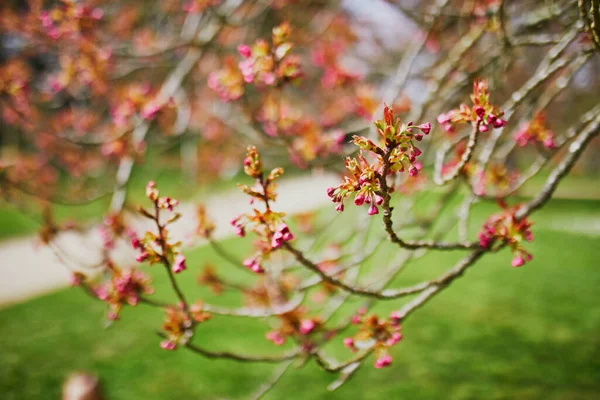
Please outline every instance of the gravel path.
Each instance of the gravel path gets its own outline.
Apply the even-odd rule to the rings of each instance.
[[[0,307],[25,300],[67,286],[71,275],[65,265],[51,249],[39,245],[37,237],[9,239],[0,243]],[[329,200],[326,194],[326,188],[334,185],[338,180],[334,175],[312,175],[287,179],[283,178],[279,185],[279,199],[274,205],[274,209],[290,214],[308,211],[327,204]],[[249,210],[248,197],[237,190],[200,200],[206,205],[209,215],[214,219],[216,224],[215,237],[220,238],[230,236],[234,232],[228,222],[237,214]],[[92,265],[100,260],[98,229],[90,229],[86,234],[79,234],[71,232],[62,233],[56,241],[61,251],[69,255],[68,260],[75,260],[76,264],[70,266],[80,268],[81,264]],[[183,203],[177,210],[183,214],[182,219],[171,226],[171,234],[185,243],[195,229],[194,203]],[[126,244],[121,244],[114,250],[113,255],[116,261],[125,265],[131,264],[135,256]],[[143,229],[146,222],[135,219],[134,228],[139,232]]]

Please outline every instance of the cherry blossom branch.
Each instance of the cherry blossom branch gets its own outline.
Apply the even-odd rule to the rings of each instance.
[[[457,178],[461,173],[466,164],[470,161],[473,155],[475,147],[476,147],[479,130],[481,125],[481,121],[477,121],[473,126],[470,135],[469,134],[467,145],[465,151],[461,156],[459,163],[455,166],[453,172],[446,176],[441,175],[441,169],[436,169],[436,174],[434,178],[434,182],[438,185],[443,185]],[[439,171],[439,175],[437,174]]]
[[[257,356],[245,355],[224,351],[212,351],[188,342],[184,344],[184,347],[191,351],[201,355],[207,358],[222,359],[226,359],[240,362],[255,363],[277,363],[288,360],[291,360],[297,357],[300,353],[300,349],[294,349],[278,356]],[[166,335],[157,331],[157,335],[166,339]]]
[[[600,133],[600,115],[597,116],[577,137],[569,147],[569,152],[555,169],[551,173],[546,182],[543,189],[538,195],[519,210],[516,216],[520,219],[529,215],[541,207],[549,200],[561,181],[569,172],[575,163],[579,158],[593,138]]]
[[[262,398],[266,394],[275,386],[287,371],[292,364],[294,360],[290,360],[281,363],[281,365],[276,368],[269,380],[261,385],[257,390],[250,398],[253,400],[258,400]]]

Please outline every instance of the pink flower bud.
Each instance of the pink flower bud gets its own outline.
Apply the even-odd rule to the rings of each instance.
[[[548,149],[554,149],[556,146],[553,137],[548,137],[543,141],[543,145]]]
[[[178,273],[186,269],[187,269],[185,256],[182,254],[178,254],[176,257],[174,262],[172,266],[172,270],[174,273]]]
[[[409,169],[409,174],[414,177],[414,176],[418,175],[418,169],[413,165],[411,165]]]
[[[516,255],[513,259],[511,264],[513,268],[514,267],[519,267],[525,264],[525,259],[519,255]]]
[[[269,332],[265,335],[266,339],[272,342],[276,345],[280,346],[284,344],[285,340],[285,337],[280,334],[280,333],[276,331],[272,331],[270,332]]]
[[[489,126],[484,124],[480,124],[479,129],[479,131],[483,133],[488,131],[489,130]]]
[[[131,240],[131,244],[133,248],[134,249],[142,249],[143,247],[139,238],[135,237]]]
[[[377,194],[374,195],[375,203],[375,204],[379,206],[383,204],[384,200],[385,199],[381,196]]]
[[[360,193],[362,194],[357,195],[354,200],[354,204],[357,206],[361,206],[365,201],[365,197],[364,194]]]
[[[164,339],[166,340],[161,341],[160,346],[162,349],[167,350],[175,350],[176,346],[176,343],[168,339]]]
[[[368,215],[371,215],[369,216],[375,215],[379,213],[378,208],[374,205],[376,204],[371,204],[368,211]]]
[[[378,369],[386,367],[390,365],[392,361],[392,359],[390,355],[388,354],[383,355],[383,356],[376,360],[375,365],[374,363],[375,368],[379,368]]]
[[[79,286],[81,285],[83,281],[83,277],[81,274],[77,273],[73,273],[70,280],[70,284],[73,286]]]
[[[258,258],[249,258],[243,261],[243,265],[250,269],[252,271],[259,274],[264,272],[264,270],[260,264],[258,260]]]
[[[428,135],[430,133],[431,129],[431,125],[428,121],[427,123],[422,124],[418,126],[419,129],[426,135]]]
[[[310,333],[315,327],[316,326],[313,320],[307,319],[309,320],[302,320],[300,324],[299,331],[301,334],[305,335]]]
[[[499,129],[497,128],[501,128],[507,125],[507,121],[503,119],[499,118],[497,118],[493,123],[494,128]]]
[[[107,312],[107,319],[113,321],[115,321],[119,319],[119,317],[117,313],[115,311],[111,310]]]
[[[351,338],[345,338],[343,341],[344,346],[346,347],[353,352],[357,351],[357,348],[355,347],[354,340]]]
[[[417,134],[416,133],[415,138],[417,141],[422,141],[423,137],[423,134]]]
[[[252,54],[252,50],[251,49],[248,45],[242,44],[240,44],[237,48],[238,52],[242,57],[246,58],[250,58]]]
[[[140,263],[146,260],[149,256],[149,254],[148,253],[144,251],[136,257],[136,261]]]
[[[234,228],[236,236],[243,237],[245,236],[245,229],[244,227],[240,225],[236,225]]]
[[[450,113],[441,113],[437,118],[438,123],[445,125],[451,122],[451,117]]]
[[[343,203],[339,203],[336,207],[335,210],[341,212],[345,211],[344,210],[344,206]]]
[[[475,107],[475,112],[478,118],[478,120],[481,120],[485,114],[485,109],[483,108],[484,107],[479,106]]]
[[[330,196],[330,198],[334,196],[335,188],[331,187],[329,188],[327,188],[327,194],[329,198]]]
[[[401,339],[402,341],[402,334],[398,332],[394,332],[391,336],[386,342],[387,346],[392,346],[399,342]]]

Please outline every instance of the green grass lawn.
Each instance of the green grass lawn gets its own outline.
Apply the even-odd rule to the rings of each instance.
[[[386,370],[375,370],[370,358],[352,380],[332,394],[325,388],[336,376],[323,372],[311,361],[302,367],[292,368],[265,399],[596,399],[600,392],[600,260],[599,236],[587,236],[562,227],[577,221],[582,224],[599,224],[600,212],[599,202],[557,200],[533,217],[535,240],[529,247],[535,259],[521,269],[510,268],[510,254],[506,252],[487,256],[453,285],[408,319],[404,326],[404,340],[393,349],[394,364]],[[275,366],[208,360],[183,349],[171,353],[160,349],[158,337],[154,333],[162,323],[161,311],[144,305],[124,310],[121,321],[107,328],[104,321],[105,306],[75,289],[67,289],[0,311],[0,399],[9,400],[58,398],[62,381],[71,371],[83,369],[99,375],[105,388],[108,400],[195,399],[245,399],[266,380]],[[205,347],[254,354],[276,353],[282,351],[263,338],[268,325],[261,321],[216,317],[200,326],[194,340]],[[199,248],[188,254],[190,270],[178,277],[189,298],[203,298],[212,303],[235,306],[240,299],[233,293],[215,298],[204,288],[196,286],[194,268],[211,261],[229,278],[243,283],[247,278],[221,261],[210,248]],[[394,285],[408,284],[433,276],[452,265],[458,254],[431,253],[412,264]],[[148,268],[155,278],[156,298],[169,299],[167,283],[159,268]],[[494,206],[484,203],[474,210],[472,233]],[[249,248],[248,241],[233,239],[224,244],[242,257]],[[387,243],[368,268],[385,268]],[[341,358],[350,354],[338,345],[328,349]],[[406,300],[380,306],[375,310],[384,313]]]

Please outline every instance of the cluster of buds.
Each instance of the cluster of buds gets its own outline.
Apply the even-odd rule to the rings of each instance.
[[[224,61],[224,68],[210,73],[207,81],[208,87],[216,92],[223,101],[227,102],[239,99],[244,93],[244,82],[243,77],[236,65],[235,60],[231,57],[227,57]]]
[[[556,146],[555,141],[554,132],[549,129],[546,124],[546,115],[540,112],[535,114],[531,121],[525,123],[520,126],[519,130],[515,133],[514,138],[518,145],[522,147],[526,146],[529,143],[541,143],[548,149],[554,149]]]
[[[150,84],[145,83],[143,84],[133,84],[128,86],[117,96],[117,100],[111,108],[110,113],[113,121],[118,128],[130,125],[132,119],[136,114],[147,120],[153,119],[161,109],[152,100],[156,91],[152,88]]]
[[[150,284],[152,282],[142,273],[135,269],[131,269],[122,271],[111,265],[108,266],[111,273],[111,278],[92,289],[97,298],[105,302],[109,305],[109,311],[106,317],[111,320],[117,320],[122,307],[125,305],[136,306],[142,294],[150,294],[154,291]],[[72,283],[81,284],[81,276],[79,280]]]
[[[411,122],[402,125],[399,118],[394,119],[394,110],[385,105],[384,112],[384,119],[374,122],[382,141],[381,147],[370,139],[360,136],[353,136],[353,143],[362,150],[356,158],[349,157],[345,159],[345,164],[350,173],[338,187],[328,189],[327,193],[334,203],[338,203],[335,210],[344,211],[344,199],[354,193],[354,203],[358,206],[369,204],[368,215],[374,215],[379,213],[377,206],[383,204],[384,200],[381,193],[381,180],[386,179],[386,175],[405,171],[408,167],[410,176],[417,176],[419,171],[417,157],[422,154],[412,140],[420,141],[431,132],[431,125],[427,123],[415,125]],[[376,157],[376,162],[371,164],[361,152],[366,152]]]
[[[89,34],[104,14],[101,8],[94,8],[77,2],[72,0],[63,0],[56,6],[48,11],[41,11],[39,17],[43,28],[46,35],[55,40],[66,38],[72,38]]]
[[[148,230],[141,239],[133,234],[131,240],[131,244],[134,249],[140,251],[135,261],[140,262],[147,262],[150,264],[162,263],[168,265],[173,273],[178,273],[187,269],[185,256],[178,250],[182,242],[170,243],[166,226],[176,221],[180,218],[181,214],[176,213],[167,220],[164,224],[160,222],[160,216],[161,210],[173,211],[174,207],[178,205],[178,200],[168,197],[160,197],[160,193],[155,182],[151,181],[146,185],[146,196],[152,201],[154,208],[154,214],[138,206],[138,212],[143,216],[154,221],[158,230],[158,234]]]
[[[496,245],[508,245],[513,253],[512,266],[519,267],[532,259],[532,255],[525,250],[522,245],[523,241],[530,242],[533,240],[533,234],[530,228],[532,224],[527,218],[517,219],[516,214],[520,207],[519,205],[509,208],[504,203],[500,203],[503,209],[501,213],[495,214],[489,217],[484,224],[479,234],[480,247],[489,249]]]
[[[283,345],[288,337],[293,337],[300,341],[302,341],[305,347],[310,348],[310,341],[308,340],[308,336],[318,332],[320,327],[322,327],[322,321],[318,318],[315,317],[311,318],[306,317],[304,309],[299,308],[283,314],[279,316],[280,322],[280,326],[275,330],[270,331],[266,333],[265,337],[274,344],[279,346]]]
[[[31,72],[25,64],[17,60],[11,60],[0,66],[0,99],[1,117],[6,123],[11,125],[19,123],[27,126],[31,121],[33,110],[30,103],[29,96],[29,83],[31,79]]]
[[[165,334],[165,338],[160,344],[161,348],[168,350],[175,350],[180,345],[184,345],[193,337],[193,328],[195,324],[203,322],[210,318],[211,314],[202,310],[202,303],[198,302],[189,306],[189,310],[185,312],[183,305],[178,305],[180,307],[170,306],[165,309],[166,316],[162,327]]]
[[[329,89],[345,86],[358,80],[359,76],[348,71],[341,65],[341,61],[345,47],[344,43],[336,38],[332,40],[316,42],[312,49],[311,56],[313,65],[323,68],[323,74],[321,78],[321,84],[324,88]]]
[[[185,12],[192,13],[202,13],[206,9],[210,7],[214,7],[220,4],[222,0],[191,0],[184,3],[183,8]]]
[[[381,320],[375,315],[365,317],[366,309],[360,309],[357,314],[353,316],[351,322],[355,325],[360,325],[358,333],[352,337],[345,338],[343,342],[345,346],[353,352],[363,349],[369,349],[374,348],[376,359],[374,364],[375,368],[382,368],[390,365],[392,361],[392,356],[388,353],[390,348],[402,340],[400,320],[396,312],[392,312],[390,316],[387,320]]]
[[[274,86],[282,82],[297,80],[302,74],[300,67],[300,57],[288,54],[294,45],[289,40],[291,29],[289,23],[283,23],[273,28],[272,35],[272,46],[266,41],[262,39],[257,40],[252,46],[241,44],[238,48],[238,52],[244,59],[238,65],[241,72],[246,83],[256,83],[260,85]]]
[[[259,251],[254,255],[244,260],[243,265],[257,273],[265,272],[260,262],[272,252],[281,247],[284,243],[295,239],[287,224],[283,221],[284,213],[273,212],[270,207],[270,201],[276,200],[275,180],[283,174],[283,168],[275,168],[265,177],[260,154],[254,146],[249,146],[244,161],[244,172],[256,181],[253,186],[239,185],[242,191],[251,197],[251,203],[257,200],[265,204],[265,212],[254,208],[252,214],[242,214],[234,218],[230,223],[234,227],[236,235],[242,237],[246,236],[246,230],[249,224],[252,230],[260,239],[258,243]]]
[[[502,119],[504,112],[490,102],[490,97],[488,89],[488,84],[486,80],[475,80],[473,87],[473,92],[470,97],[473,103],[471,107],[465,104],[461,104],[458,109],[451,110],[438,116],[437,120],[444,128],[448,133],[453,133],[456,125],[464,123],[469,123],[474,126],[478,126],[479,132],[487,132],[492,127],[497,129],[506,126],[506,120]]]

